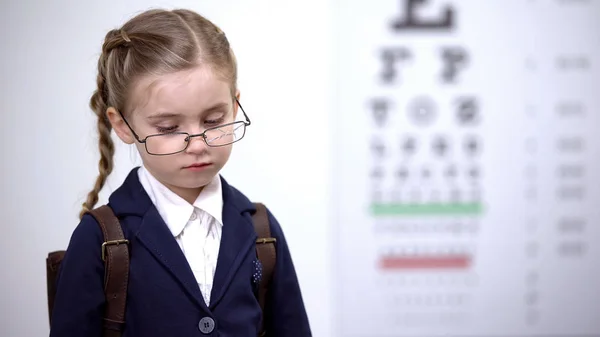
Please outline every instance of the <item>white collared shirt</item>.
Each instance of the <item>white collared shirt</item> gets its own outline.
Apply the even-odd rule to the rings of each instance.
[[[223,204],[221,180],[218,173],[209,184],[205,186],[193,204],[191,204],[170,190],[156,179],[143,165],[138,171],[139,180],[181,248],[193,272],[207,306],[210,304],[210,298],[217,262],[223,226],[222,215]]]

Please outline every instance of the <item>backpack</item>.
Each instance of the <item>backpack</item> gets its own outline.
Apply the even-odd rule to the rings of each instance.
[[[125,310],[129,268],[129,254],[128,241],[124,237],[119,221],[109,206],[103,205],[87,213],[94,217],[101,228],[104,236],[104,242],[101,247],[101,255],[105,265],[105,286],[106,308],[104,317],[103,336],[120,337],[125,323]],[[262,277],[258,289],[258,297],[261,309],[264,312],[268,288],[276,262],[275,238],[271,237],[269,222],[266,207],[260,203],[254,203],[256,211],[252,216],[254,227],[258,237],[256,241],[256,250],[258,258],[262,265]],[[63,250],[49,252],[46,261],[48,311],[50,322],[52,317],[52,312],[56,290],[56,283],[60,265],[65,253]],[[259,336],[265,336],[264,318],[263,320]]]

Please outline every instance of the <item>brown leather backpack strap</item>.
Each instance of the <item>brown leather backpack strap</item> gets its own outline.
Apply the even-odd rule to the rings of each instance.
[[[48,253],[46,260],[46,269],[47,291],[48,307],[49,321],[51,324],[52,318],[52,314],[57,288],[57,280],[61,263],[65,255],[66,251],[62,250],[54,251]]]
[[[125,310],[129,273],[129,251],[128,242],[125,238],[119,221],[109,206],[104,205],[89,212],[97,221],[101,228],[104,236],[104,242],[102,246],[102,258],[105,263],[105,282],[104,287],[106,299],[105,315],[104,320],[104,337],[120,337],[124,328],[125,320]]]
[[[255,203],[256,211],[253,217],[254,228],[258,236],[256,243],[256,249],[258,257],[263,267],[259,290],[259,302],[264,316],[266,300],[269,285],[275,268],[276,260],[276,250],[275,245],[276,239],[271,236],[270,225],[266,207],[260,203]],[[260,336],[266,335],[264,320],[262,320]]]

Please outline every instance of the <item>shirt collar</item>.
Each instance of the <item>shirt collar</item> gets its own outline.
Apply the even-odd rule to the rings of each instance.
[[[195,208],[205,211],[215,219],[218,225],[223,226],[222,215],[223,208],[222,183],[218,174],[205,186],[193,204],[191,204],[173,192],[160,182],[143,166],[138,171],[139,180],[163,219],[172,233],[174,237],[179,236],[189,220]]]

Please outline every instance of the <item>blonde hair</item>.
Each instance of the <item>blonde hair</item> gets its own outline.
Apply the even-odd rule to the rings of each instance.
[[[234,54],[225,35],[215,24],[193,11],[181,9],[173,10],[152,9],[134,16],[120,28],[109,31],[106,35],[98,62],[97,88],[90,99],[90,106],[98,118],[97,127],[99,138],[100,159],[98,164],[99,174],[92,189],[88,194],[80,213],[80,218],[97,204],[99,194],[113,169],[113,158],[115,149],[111,136],[111,125],[106,115],[107,107],[113,107],[119,111],[125,112],[133,82],[146,75],[160,75],[189,69],[204,64],[231,83],[232,98],[236,91],[237,81],[237,66]]]

